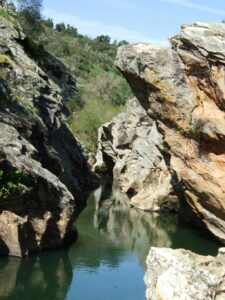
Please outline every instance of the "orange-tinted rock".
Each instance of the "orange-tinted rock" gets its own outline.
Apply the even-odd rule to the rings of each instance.
[[[139,101],[146,110],[148,114],[156,123],[158,129],[163,136],[164,144],[169,147],[171,172],[177,176],[183,185],[183,193],[187,201],[195,213],[215,236],[225,243],[225,117],[225,24],[210,24],[194,23],[182,27],[181,33],[171,39],[172,49],[144,44],[138,44],[119,47],[116,65],[126,77]]]

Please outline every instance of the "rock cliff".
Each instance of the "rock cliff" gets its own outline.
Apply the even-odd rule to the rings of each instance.
[[[150,252],[147,259],[147,271],[145,275],[145,282],[147,286],[146,296],[148,300],[210,300],[222,300],[225,296],[224,288],[225,282],[224,273],[225,275],[225,249],[221,248],[216,258],[209,256],[203,256],[195,254],[187,250],[181,249],[175,250],[164,248],[151,248]]]
[[[210,24],[195,23],[182,26],[181,32],[171,39],[171,49],[142,43],[120,47],[117,55],[116,64],[128,81],[135,95],[161,135],[163,145],[167,153],[159,147],[158,149],[165,160],[172,179],[170,182],[176,195],[181,199],[186,201],[196,215],[212,233],[224,243],[225,239],[225,108],[225,24]]]
[[[97,181],[90,172],[80,146],[67,126],[65,114],[68,112],[65,106],[65,101],[76,94],[76,81],[59,61],[41,48],[36,47],[24,34],[14,19],[12,12],[6,11],[8,18],[0,17],[0,212],[0,254],[8,254],[22,257],[30,252],[52,247],[60,246],[71,232],[75,213],[75,204],[85,199],[89,188],[97,185]]]
[[[120,188],[122,193],[127,194],[131,199],[131,204],[139,209],[155,211],[164,210],[177,211],[179,207],[179,202],[171,183],[172,177],[165,160],[161,152],[166,151],[163,144],[162,136],[157,129],[156,122],[148,116],[145,110],[135,98],[128,102],[126,111],[117,116],[109,123],[103,125],[99,130],[98,138],[99,144],[94,167],[96,171],[108,171],[113,173],[115,184]]]

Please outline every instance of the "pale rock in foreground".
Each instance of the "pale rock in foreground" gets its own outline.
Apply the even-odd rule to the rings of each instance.
[[[220,248],[216,258],[209,256],[203,256],[195,254],[187,250],[182,249],[174,250],[167,248],[151,248],[150,252],[147,259],[147,270],[145,276],[145,282],[147,287],[146,296],[148,300],[220,300],[225,299],[225,248]]]

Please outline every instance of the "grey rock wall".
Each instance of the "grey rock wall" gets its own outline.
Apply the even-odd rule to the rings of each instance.
[[[11,22],[0,16],[0,172],[1,180],[0,199],[0,248],[0,254],[6,254],[18,256],[26,255],[31,252],[53,247],[61,246],[67,238],[73,231],[73,224],[76,213],[76,206],[80,203],[84,203],[90,190],[98,185],[98,180],[90,171],[83,153],[82,147],[75,139],[66,122],[66,112],[65,101],[76,94],[76,81],[61,63],[46,52],[44,58],[40,52],[39,62],[32,56],[29,41],[24,35],[18,24]],[[55,72],[50,72],[60,68],[61,74],[60,81]]]

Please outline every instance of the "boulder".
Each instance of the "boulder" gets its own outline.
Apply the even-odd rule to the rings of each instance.
[[[145,276],[145,282],[147,287],[146,294],[146,299],[151,300],[221,300],[225,298],[225,292],[224,288],[225,280],[225,249],[223,248],[219,249],[218,255],[216,258],[209,256],[203,256],[195,254],[187,250],[181,249],[176,250],[165,248],[151,248],[150,252],[147,259],[147,270]]]
[[[7,211],[3,211],[0,216],[0,250],[2,254],[21,257],[27,255],[27,247],[25,246],[26,240],[27,228],[26,223],[27,225],[27,218],[22,218],[13,213]]]
[[[138,100],[149,116],[155,123],[158,130],[162,136],[163,142],[167,149],[167,166],[173,178],[178,179],[173,186],[176,192],[176,186],[180,183],[179,191],[175,193],[181,199],[186,201],[199,220],[220,240],[225,243],[225,117],[225,54],[224,50],[225,42],[225,23],[215,24],[194,23],[182,26],[180,33],[171,39],[171,48],[142,43],[123,46],[119,48],[115,64],[125,76]]]

